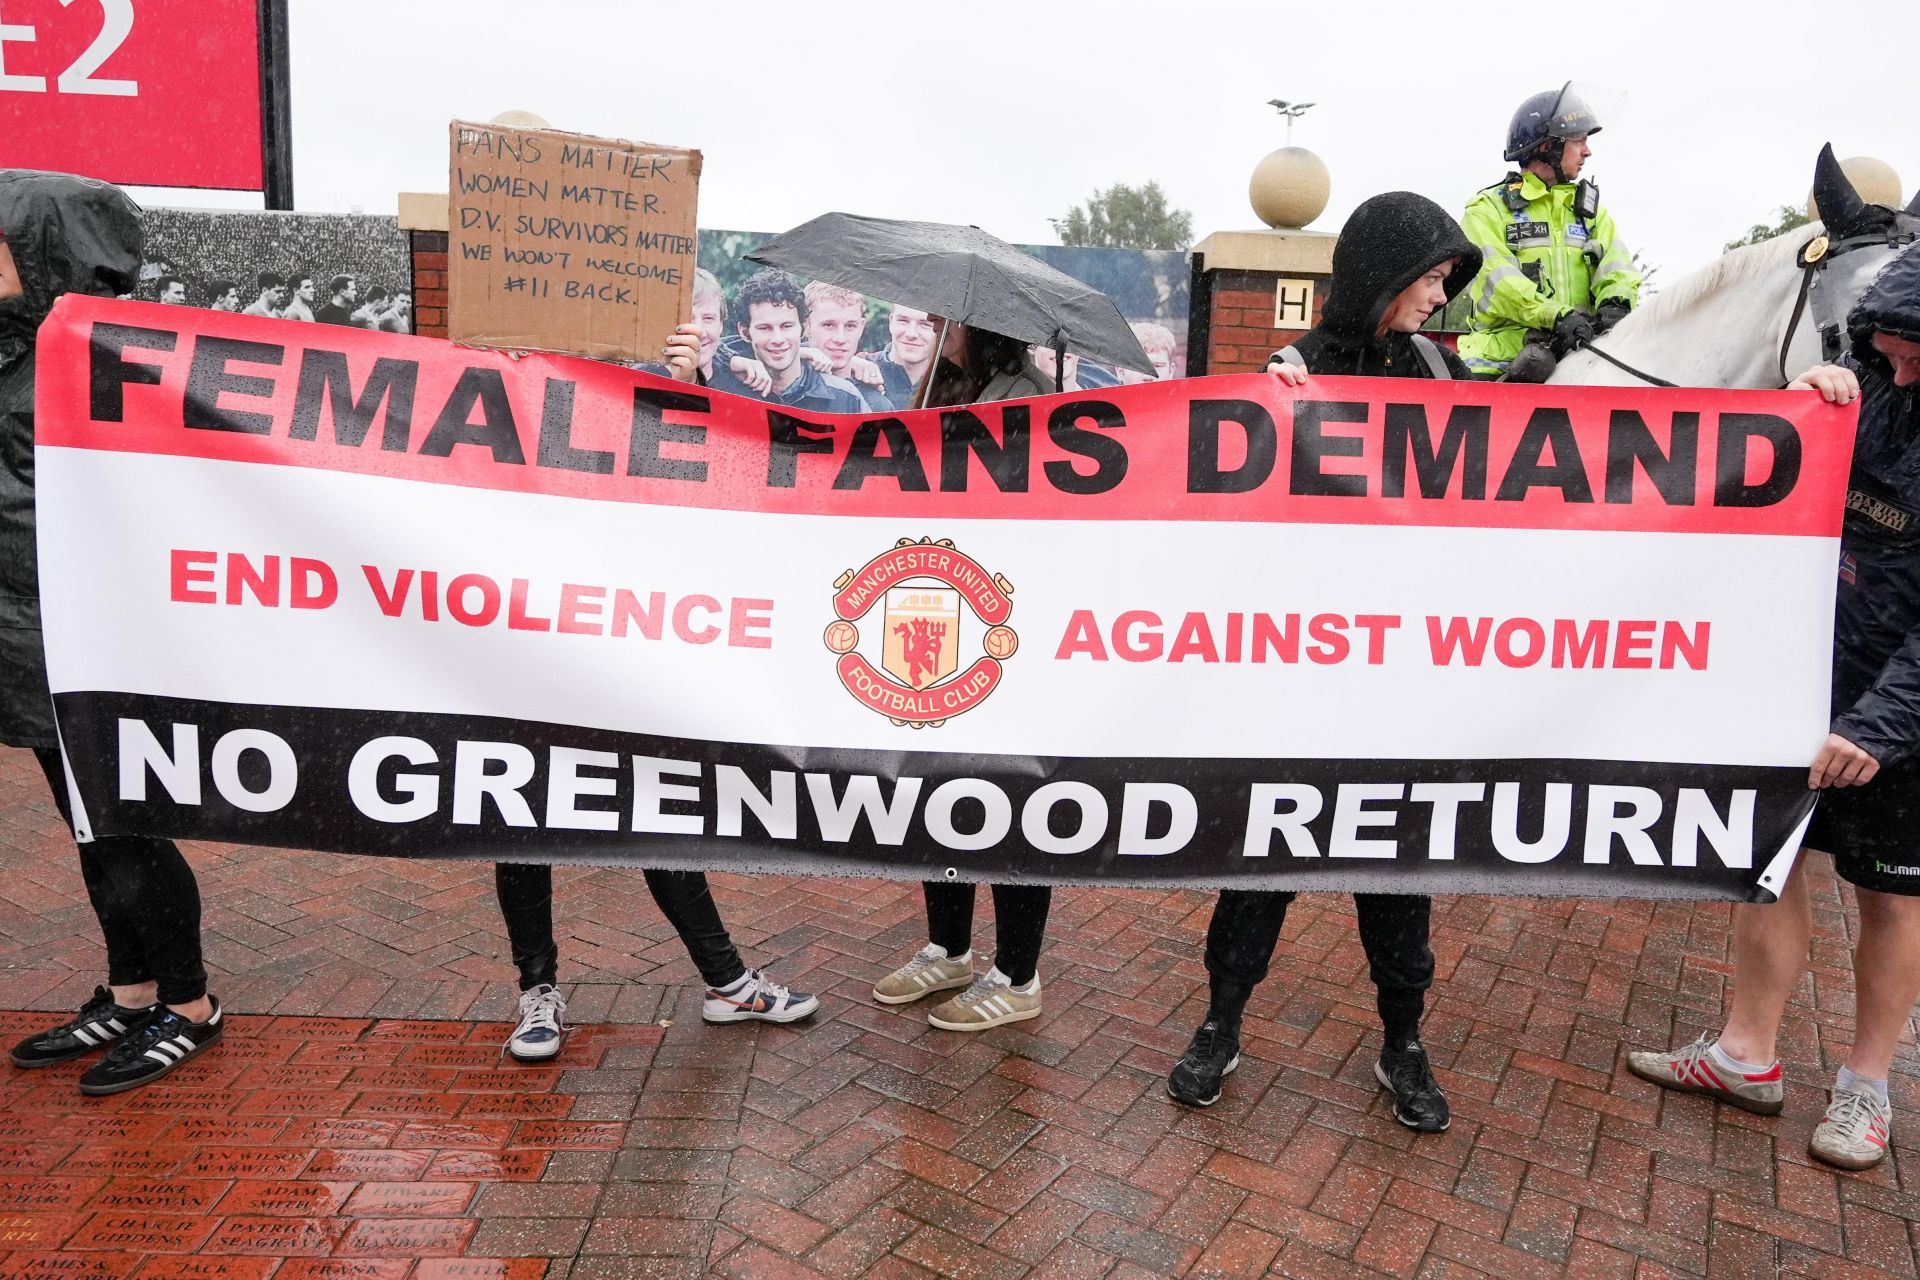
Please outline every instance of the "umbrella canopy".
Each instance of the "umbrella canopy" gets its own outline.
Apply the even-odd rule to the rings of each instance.
[[[765,242],[745,256],[749,259],[1033,344],[1067,348],[1084,357],[1151,375],[1156,370],[1110,297],[1058,271],[978,228],[827,213]]]

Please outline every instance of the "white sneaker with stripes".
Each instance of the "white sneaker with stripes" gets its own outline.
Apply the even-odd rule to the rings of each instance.
[[[1663,1051],[1628,1051],[1625,1062],[1632,1074],[1667,1089],[1703,1094],[1756,1114],[1779,1115],[1784,1108],[1784,1075],[1778,1060],[1761,1072],[1747,1073],[1730,1070],[1716,1063],[1711,1052],[1715,1039],[1709,1032],[1686,1045]]]
[[[1037,975],[1024,991],[1014,988],[1009,978],[996,967],[978,977],[964,992],[932,1009],[927,1017],[930,1025],[950,1031],[975,1032],[1010,1023],[1038,1017],[1041,1012],[1041,985]]]
[[[1809,1153],[1820,1161],[1845,1170],[1858,1171],[1874,1167],[1886,1158],[1890,1140],[1891,1109],[1870,1085],[1862,1084],[1833,1092],[1824,1118],[1810,1136]]]

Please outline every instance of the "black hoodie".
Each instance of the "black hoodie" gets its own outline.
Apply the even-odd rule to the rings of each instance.
[[[0,301],[0,744],[47,747],[55,742],[40,629],[34,524],[34,342],[37,329],[63,292],[113,296],[132,291],[141,265],[142,236],[137,205],[115,186],[69,175],[21,170],[0,170],[0,225],[23,285],[23,296]]]
[[[1895,387],[1889,362],[1870,345],[1877,331],[1920,342],[1920,248],[1908,248],[1881,270],[1849,316],[1850,353],[1841,360],[1860,377],[1859,419],[1843,530],[1834,633],[1834,730],[1887,765],[1920,749],[1920,386]]]
[[[1341,231],[1333,258],[1333,273],[1319,325],[1293,344],[1309,372],[1333,375],[1430,377],[1426,364],[1414,351],[1408,335],[1395,332],[1374,338],[1387,308],[1398,294],[1438,264],[1455,257],[1460,260],[1445,282],[1449,301],[1476,277],[1483,257],[1450,214],[1435,203],[1413,192],[1390,192],[1370,198],[1357,207]],[[1469,377],[1466,366],[1448,350],[1441,349],[1456,379]]]

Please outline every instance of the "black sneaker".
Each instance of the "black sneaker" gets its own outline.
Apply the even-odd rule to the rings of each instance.
[[[1216,1019],[1208,1019],[1196,1032],[1186,1052],[1171,1070],[1166,1086],[1169,1097],[1186,1105],[1203,1107],[1211,1105],[1219,1099],[1223,1079],[1239,1066],[1239,1045],[1238,1028]]]
[[[78,1086],[84,1095],[106,1095],[137,1087],[160,1078],[216,1041],[222,1033],[222,1010],[218,998],[212,998],[212,1013],[205,1023],[196,1023],[163,1005],[158,1007],[151,1017],[113,1047],[103,1059],[82,1075]]]
[[[1415,1040],[1401,1050],[1384,1050],[1375,1067],[1375,1075],[1380,1085],[1393,1095],[1393,1116],[1402,1125],[1419,1132],[1443,1132],[1450,1126],[1450,1106],[1432,1073],[1426,1050]]]
[[[62,1063],[108,1045],[129,1033],[150,1016],[155,1006],[135,1009],[118,1006],[107,987],[100,986],[72,1020],[24,1039],[11,1049],[10,1059],[17,1067],[30,1068]]]

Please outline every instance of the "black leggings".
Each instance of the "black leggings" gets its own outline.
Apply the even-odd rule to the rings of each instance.
[[[196,878],[189,864],[171,841],[150,837],[104,837],[78,846],[83,879],[107,947],[109,985],[134,986],[155,982],[160,1002],[172,1005],[190,1004],[207,994],[207,976],[201,952],[201,904]],[[37,748],[33,751],[46,777],[60,815],[71,830],[72,820],[64,765],[57,749]]]
[[[1429,944],[1431,899],[1423,895],[1353,894],[1361,940],[1376,989],[1378,1010],[1391,1040],[1412,1038],[1424,1009],[1424,993],[1432,984],[1434,961]],[[1252,990],[1266,977],[1294,893],[1289,891],[1222,890],[1208,929],[1204,962],[1211,979],[1214,1007],[1209,1014],[1237,1020]]]
[[[1023,986],[1035,977],[1050,906],[1051,885],[991,885],[996,913],[995,966],[1017,986]],[[972,882],[923,882],[930,941],[944,948],[950,956],[970,951],[976,887]]]
[[[678,933],[707,986],[718,988],[733,983],[747,971],[722,922],[703,872],[648,869],[642,874],[658,908]],[[556,982],[558,951],[554,933],[552,906],[552,868],[545,864],[496,863],[496,889],[522,991]]]

